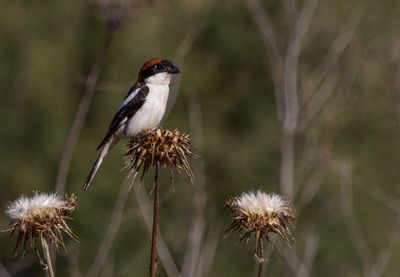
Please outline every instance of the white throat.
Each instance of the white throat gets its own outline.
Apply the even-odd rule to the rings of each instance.
[[[131,117],[126,125],[124,132],[124,137],[132,137],[144,130],[156,128],[160,123],[164,115],[166,108],[168,100],[169,92],[170,74],[166,73],[159,73],[146,79],[146,84],[145,85],[149,88],[149,92],[144,103],[134,116]]]
[[[161,72],[163,73],[158,73],[154,75],[149,77],[145,80],[146,84],[155,85],[169,85],[171,80],[171,74],[170,74],[166,72]]]

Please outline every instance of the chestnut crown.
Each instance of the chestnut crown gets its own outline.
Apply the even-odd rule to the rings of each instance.
[[[175,74],[180,73],[180,71],[172,62],[165,58],[154,58],[144,63],[139,73],[138,80],[136,81],[141,82],[142,82],[146,79],[156,74],[160,73],[164,73]]]

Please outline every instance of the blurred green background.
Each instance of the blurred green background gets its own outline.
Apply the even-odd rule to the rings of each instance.
[[[173,83],[171,94],[171,111],[162,126],[191,133],[199,158],[191,162],[197,178],[193,187],[186,176],[177,176],[174,194],[165,168],[162,172],[160,230],[170,258],[159,262],[159,276],[177,276],[178,271],[183,276],[254,276],[253,240],[246,245],[235,233],[223,239],[222,233],[232,221],[223,208],[224,199],[245,191],[260,189],[285,194],[298,212],[293,232],[296,242],[291,250],[278,239],[274,241],[275,249],[267,248],[266,276],[399,276],[400,242],[400,188],[399,184],[400,148],[400,1],[289,0],[273,1],[249,0],[236,1],[186,0],[160,1],[121,0],[75,1],[20,1],[2,0],[0,4],[0,105],[1,130],[0,203],[3,210],[9,202],[22,194],[31,195],[33,191],[64,191],[78,195],[79,209],[70,224],[80,238],[79,245],[66,238],[69,255],[62,251],[57,260],[57,276],[147,276],[150,242],[144,218],[151,217],[147,197],[152,187],[152,171],[140,187],[135,183],[129,193],[118,193],[127,172],[121,172],[123,144],[119,144],[107,158],[88,192],[82,193],[81,187],[96,157],[95,149],[104,134],[116,108],[131,86],[142,63],[154,56],[166,56],[181,68],[182,74]],[[10,239],[8,233],[0,233],[0,276],[40,276],[44,274],[33,251],[28,247],[24,259],[12,255],[15,238]],[[10,220],[1,212],[0,225],[5,229]],[[65,170],[65,179],[60,172],[60,163]]]

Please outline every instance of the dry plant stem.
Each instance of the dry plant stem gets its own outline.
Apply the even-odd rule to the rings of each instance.
[[[82,129],[86,119],[99,78],[103,68],[105,59],[110,45],[113,39],[113,35],[109,34],[104,44],[103,48],[98,56],[96,61],[93,65],[84,83],[84,89],[74,121],[64,146],[57,173],[56,184],[56,191],[62,194],[65,192],[67,178],[72,158]],[[57,257],[55,253],[56,252],[55,248],[51,248],[52,256],[55,263]]]
[[[0,276],[9,277],[11,277],[11,275],[7,269],[1,261],[0,262]]]
[[[54,277],[55,275],[54,273],[52,264],[51,259],[49,247],[45,238],[43,237],[41,237],[41,242],[44,254],[46,261],[46,269],[50,277]]]
[[[72,158],[75,149],[84,123],[91,104],[95,89],[102,71],[109,47],[114,37],[112,32],[108,34],[108,35],[96,60],[91,68],[89,73],[86,78],[81,99],[79,105],[73,124],[64,147],[57,174],[56,185],[56,191],[63,195],[65,189],[67,176]]]
[[[210,226],[207,237],[204,241],[202,247],[197,267],[193,274],[193,277],[209,276],[214,259],[215,255],[220,236],[220,226]],[[184,276],[186,275],[182,275],[182,277]]]
[[[57,172],[55,190],[62,195],[65,191],[67,178],[72,158],[88,113],[100,75],[103,70],[104,65],[109,48],[114,38],[114,31],[110,31],[107,36],[103,45],[85,80],[82,96],[74,120],[63,149]],[[57,256],[55,254],[56,250],[52,247],[51,252],[56,267],[56,260]]]
[[[135,194],[141,213],[143,217],[147,232],[150,238],[152,234],[152,204],[148,196],[149,195],[145,189],[144,184],[140,184],[138,189],[133,190]],[[158,233],[158,241],[157,250],[160,262],[162,263],[167,276],[172,277],[179,277],[180,275],[176,265],[168,248],[165,242],[161,233]]]
[[[122,218],[129,195],[129,190],[130,182],[128,177],[121,186],[120,190],[116,199],[111,217],[106,233],[105,233],[96,255],[88,272],[85,276],[90,277],[94,277],[99,276],[102,268],[105,262],[107,261],[108,255],[114,242],[117,237],[122,222]]]
[[[259,253],[257,255],[260,260],[259,264],[259,268],[258,277],[265,276],[263,275],[264,267],[264,251],[263,240],[261,236],[260,237],[258,242],[259,246],[258,244]]]
[[[207,207],[207,195],[205,165],[203,159],[194,159],[192,163],[194,175],[196,176],[196,184],[193,188],[193,190],[191,225],[188,236],[187,248],[181,271],[182,276],[203,276],[208,276],[201,273],[206,269],[201,268],[201,258],[202,260],[201,254],[205,247],[209,247],[205,242],[206,231],[207,223],[205,217],[205,211]],[[190,132],[192,135],[193,144],[196,145],[197,150],[200,154],[202,151],[202,140],[203,134],[202,111],[201,100],[194,91],[189,99],[189,124]]]
[[[151,245],[151,254],[150,275],[151,277],[155,277],[157,272],[157,248],[158,232],[159,202],[159,187],[160,167],[160,163],[158,160],[156,164],[154,191],[154,199],[153,220],[152,242]]]

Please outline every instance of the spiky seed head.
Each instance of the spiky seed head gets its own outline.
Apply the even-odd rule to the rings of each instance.
[[[147,172],[150,167],[155,166],[157,162],[169,169],[171,179],[173,180],[173,169],[181,170],[193,180],[193,173],[187,158],[195,156],[191,151],[191,140],[188,134],[182,133],[177,129],[171,130],[156,129],[142,132],[131,139],[128,144],[128,150],[126,154],[126,167],[135,172],[139,172],[142,167],[143,169],[142,177]]]
[[[72,229],[67,225],[66,220],[72,215],[76,208],[76,198],[74,195],[62,197],[54,193],[36,193],[31,197],[22,196],[8,205],[6,212],[12,220],[11,227],[4,231],[11,231],[11,235],[16,234],[18,239],[13,253],[18,253],[19,250],[23,250],[28,242],[32,248],[35,248],[36,241],[43,238],[55,244],[57,248],[61,247],[65,248],[62,235],[63,231],[75,240],[78,240]]]
[[[295,219],[295,212],[290,206],[289,202],[281,196],[277,194],[271,194],[260,191],[256,192],[246,192],[239,196],[231,198],[225,202],[225,207],[231,214],[233,218],[233,222],[230,228],[226,232],[235,230],[240,232],[243,231],[244,233],[242,238],[248,240],[252,233],[256,234],[256,239],[264,237],[270,244],[270,233],[277,233],[289,246],[292,239],[288,222]]]

